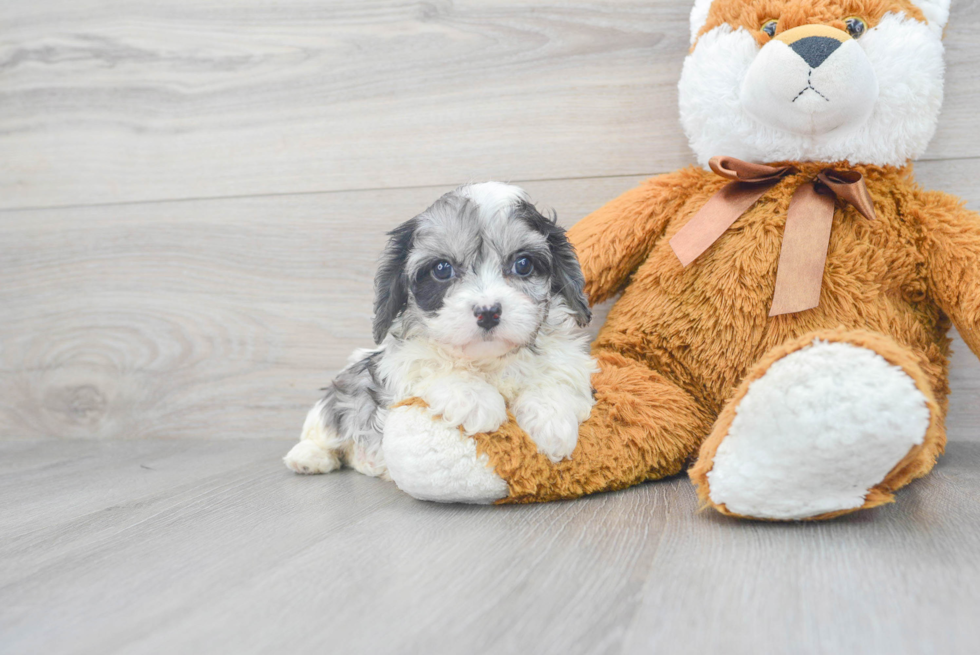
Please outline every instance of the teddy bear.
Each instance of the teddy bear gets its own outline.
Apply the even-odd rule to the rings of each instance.
[[[596,403],[570,459],[555,463],[542,456],[512,419],[494,433],[464,437],[415,398],[391,409],[383,440],[391,478],[410,495],[429,500],[483,503],[521,503],[573,498],[687,472],[703,505],[728,515],[765,520],[825,519],[891,502],[895,491],[929,472],[944,449],[951,322],[975,354],[980,352],[980,219],[953,197],[917,186],[910,163],[924,151],[936,127],[943,94],[944,54],[941,37],[949,12],[948,0],[696,0],[691,15],[691,45],[679,82],[680,118],[699,165],[656,177],[608,203],[569,229],[593,304],[617,297],[591,349],[601,370],[593,376]]]

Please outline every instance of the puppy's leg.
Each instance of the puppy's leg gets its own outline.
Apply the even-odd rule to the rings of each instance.
[[[473,376],[449,375],[435,380],[421,396],[429,406],[433,414],[442,416],[443,420],[453,426],[461,426],[467,435],[493,431],[500,427],[507,419],[507,412],[504,399],[498,390],[483,380]]]
[[[585,345],[578,340],[553,337],[549,339],[541,339],[540,352],[526,387],[513,401],[512,410],[519,425],[537,445],[539,451],[555,463],[571,456],[578,442],[580,424],[588,418],[594,403],[591,381],[592,374],[598,370]]]
[[[346,444],[342,458],[344,464],[365,475],[373,477],[378,477],[384,480],[391,480],[385,460],[380,440],[372,443],[364,444],[352,441]]]
[[[383,424],[389,399],[387,391],[377,375],[376,367],[384,352],[379,349],[371,351],[356,351],[351,358],[351,363],[335,378],[324,397],[308,414],[300,442],[283,458],[287,466],[298,473],[308,474],[325,473],[337,469],[343,463],[367,475],[385,477],[386,471],[381,447]]]
[[[294,446],[284,458],[286,466],[297,473],[304,474],[318,474],[330,472],[340,467],[342,454],[345,446],[344,440],[337,434],[337,430],[330,423],[327,411],[330,397],[328,396],[317,403],[308,413],[303,428],[300,442]]]
[[[552,385],[551,386],[527,391],[519,396],[513,406],[513,411],[518,424],[536,444],[539,451],[555,463],[571,456],[577,444],[580,423],[588,418],[593,403],[590,395],[587,399],[564,386]]]
[[[356,435],[345,444],[342,460],[343,464],[365,475],[390,480],[382,446],[382,434],[388,410],[379,408],[374,414],[369,422],[361,426]]]

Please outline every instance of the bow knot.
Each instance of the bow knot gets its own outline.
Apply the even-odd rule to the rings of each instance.
[[[770,316],[799,312],[818,306],[834,211],[835,199],[839,199],[851,205],[868,220],[875,220],[873,203],[860,171],[825,168],[814,179],[797,188],[790,202],[781,249]],[[785,177],[800,172],[792,165],[776,167],[747,162],[731,157],[713,157],[708,164],[716,174],[732,181],[717,192],[671,240],[670,245],[685,268],[719,238],[746,211],[763,195]]]

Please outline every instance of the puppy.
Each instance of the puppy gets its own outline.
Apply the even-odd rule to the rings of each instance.
[[[382,437],[388,407],[406,398],[421,397],[434,413],[468,435],[497,430],[507,419],[507,407],[543,454],[555,463],[571,456],[577,442],[579,426],[589,415],[594,403],[590,379],[596,368],[583,330],[591,319],[581,269],[563,229],[537,211],[521,188],[489,181],[461,187],[441,197],[425,211],[392,231],[375,279],[374,339],[378,348],[357,351],[307,416],[300,442],[283,458],[287,466],[299,474],[326,473],[345,464],[365,474],[387,478]]]

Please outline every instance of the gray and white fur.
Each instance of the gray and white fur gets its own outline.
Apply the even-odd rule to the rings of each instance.
[[[393,230],[378,267],[375,283],[374,349],[357,351],[308,415],[300,442],[285,457],[286,466],[299,473],[325,473],[345,464],[369,475],[387,477],[383,452],[383,430],[388,407],[406,398],[421,397],[434,414],[468,434],[494,431],[507,420],[507,407],[542,452],[554,462],[571,456],[577,442],[579,424],[587,418],[594,404],[590,380],[595,368],[583,329],[591,320],[581,268],[563,229],[536,210],[520,187],[490,182],[463,186],[443,196],[425,211]]]

